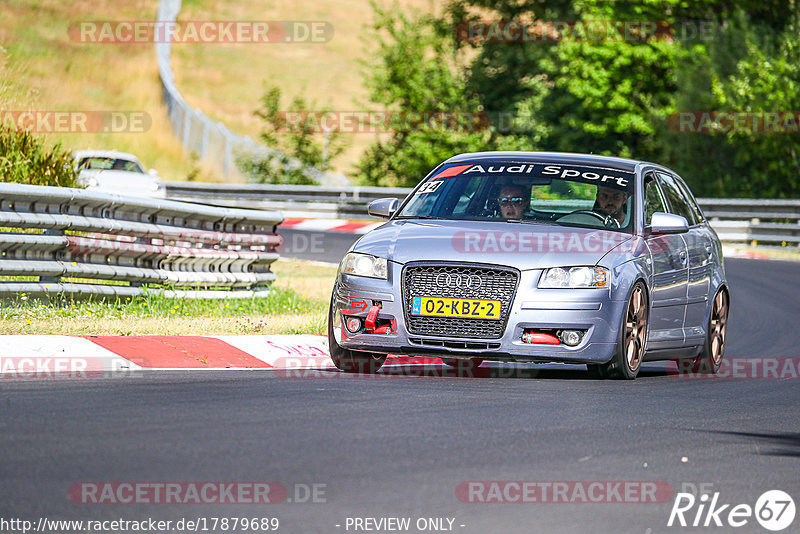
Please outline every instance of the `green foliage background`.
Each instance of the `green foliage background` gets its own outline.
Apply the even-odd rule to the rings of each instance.
[[[378,51],[366,75],[372,102],[399,111],[455,111],[501,113],[514,117],[511,129],[486,128],[470,132],[396,131],[387,139],[374,142],[359,164],[360,180],[368,185],[413,186],[440,161],[458,152],[513,149],[588,152],[655,161],[676,169],[700,196],[772,198],[800,196],[800,133],[750,133],[744,132],[688,133],[669,128],[669,117],[682,110],[800,112],[800,18],[795,0],[735,1],[722,0],[610,2],[602,0],[454,0],[441,17],[406,12],[396,6],[385,10],[377,6],[373,32]],[[649,39],[570,39],[521,42],[468,42],[458,38],[458,25],[473,20],[495,21],[500,19],[527,21],[655,21],[666,32]]]

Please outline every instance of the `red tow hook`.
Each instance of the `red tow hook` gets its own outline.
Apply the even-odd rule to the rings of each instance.
[[[369,310],[367,316],[365,320],[365,331],[374,331],[375,327],[375,321],[377,317],[380,307],[372,305]]]
[[[557,345],[561,343],[558,338],[550,334],[532,331],[525,331],[522,336],[522,340],[524,343],[539,344],[544,344]]]
[[[382,334],[390,334],[390,325],[384,325],[377,328],[375,326],[375,321],[377,317],[380,307],[372,305],[369,310],[367,316],[365,320],[365,333]]]

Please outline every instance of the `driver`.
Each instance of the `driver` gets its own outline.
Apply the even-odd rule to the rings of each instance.
[[[507,184],[502,187],[497,198],[497,204],[499,205],[502,217],[508,219],[522,219],[524,214],[530,203],[530,191],[528,191],[522,186],[514,184]]]
[[[615,219],[621,227],[625,219],[625,205],[627,197],[624,192],[616,189],[600,186],[598,186],[596,197],[596,202],[591,210],[605,216],[609,216]]]

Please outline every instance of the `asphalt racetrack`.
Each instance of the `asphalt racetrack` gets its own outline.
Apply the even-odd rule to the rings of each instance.
[[[97,520],[204,519],[207,532],[225,532],[219,518],[279,518],[278,533],[397,532],[519,533],[526,532],[767,532],[752,515],[741,528],[730,527],[728,513],[737,504],[753,506],[765,491],[779,489],[800,500],[800,382],[795,378],[684,379],[668,373],[664,363],[651,363],[631,382],[591,380],[580,366],[491,367],[481,378],[459,377],[427,367],[416,374],[393,369],[374,378],[291,378],[269,371],[157,371],[121,379],[0,382],[0,518]],[[734,360],[794,358],[795,372],[800,351],[800,270],[797,263],[733,259],[725,261],[733,296],[726,359]],[[209,482],[277,482],[288,494],[275,504],[151,504],[147,502],[92,504],[74,490],[86,483]],[[678,492],[696,493],[698,502],[684,514],[690,526],[699,510],[699,494],[717,495],[717,505],[730,504],[718,517],[722,527],[667,526]],[[661,489],[657,499],[618,498],[615,481],[640,489],[648,482]],[[599,481],[599,501],[587,502],[574,488],[587,488]],[[530,482],[529,502],[497,502],[522,500],[511,481]],[[557,498],[543,490],[564,481],[571,490]],[[408,528],[396,523],[389,518],[409,518]],[[799,517],[784,532],[800,531]]]

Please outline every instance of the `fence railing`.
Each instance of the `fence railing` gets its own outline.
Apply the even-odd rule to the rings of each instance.
[[[403,199],[412,191],[407,188],[360,187],[335,188],[331,187],[260,185],[227,185],[181,182],[170,182],[166,184],[168,198],[218,206],[279,210],[287,217],[367,219],[366,207],[371,200],[387,197]],[[723,241],[730,244],[747,244],[785,246],[800,246],[800,200],[711,199],[702,197],[699,202],[706,216]]]
[[[274,231],[283,218],[281,213],[223,208],[163,200],[127,197],[78,189],[0,183],[0,297],[26,292],[31,295],[109,295],[130,296],[156,291],[170,295],[207,298],[264,295],[275,276],[269,267],[278,257],[282,239]]]
[[[374,199],[388,197],[403,199],[410,193],[411,189],[405,188],[365,187],[325,187],[315,186],[250,184],[246,185],[179,182],[169,182],[165,184],[168,198],[216,206],[255,209],[280,210],[286,217],[369,219],[365,207]]]
[[[704,214],[723,242],[731,244],[744,244],[762,246],[800,247],[800,200],[717,199],[702,198],[698,199]]]

